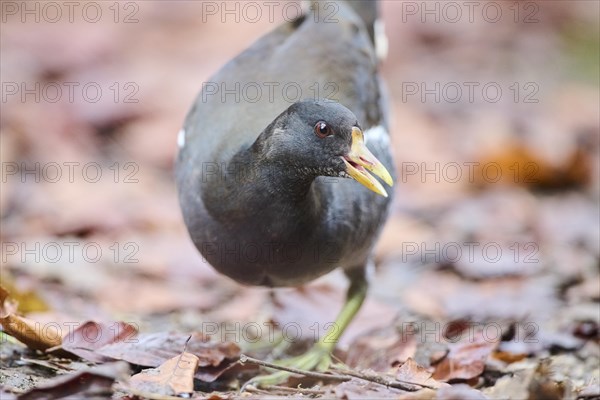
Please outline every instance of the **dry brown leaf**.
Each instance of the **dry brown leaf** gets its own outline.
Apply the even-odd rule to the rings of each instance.
[[[129,381],[130,385],[137,390],[148,393],[178,396],[184,394],[188,394],[193,392],[193,380],[200,359],[195,355],[184,351],[183,353],[168,360],[157,368],[145,370],[131,377]]]
[[[2,271],[2,284],[7,292],[10,293],[10,297],[17,303],[19,312],[24,314],[28,314],[31,312],[41,312],[48,311],[50,308],[44,299],[39,294],[36,290],[35,283],[30,280],[25,279],[21,280],[14,279],[11,275],[9,271]]]
[[[479,282],[467,281],[450,272],[440,271],[424,271],[415,282],[402,293],[403,300],[413,311],[427,315],[436,319],[447,318],[465,318],[476,321],[497,320],[520,320],[531,321],[531,315],[536,316],[536,320],[550,317],[558,305],[555,291],[552,286],[551,277],[543,276],[526,278],[520,277],[509,277],[486,280]]]
[[[198,332],[193,333],[188,343],[190,335],[176,332],[160,332],[162,333],[142,334],[138,335],[134,343],[119,342],[107,345],[100,349],[99,353],[113,358],[120,359],[142,366],[157,367],[169,359],[180,353],[183,349],[199,357],[199,366],[218,366],[224,359],[238,357],[240,349],[236,344],[229,342],[220,343],[212,342],[204,335]]]
[[[105,392],[109,391],[116,380],[126,380],[129,375],[129,367],[127,363],[120,362],[109,363],[90,369],[80,371],[64,376],[59,376],[19,396],[18,400],[53,399],[66,397],[75,398],[86,398],[90,396],[97,396],[101,392]]]
[[[80,357],[93,362],[105,362],[107,357],[100,355],[95,351],[108,344],[121,342],[130,343],[135,343],[138,330],[134,326],[124,322],[103,323],[99,323],[92,321],[87,321],[64,337],[62,341],[62,349],[66,350]]]
[[[432,373],[425,368],[417,364],[411,357],[406,362],[400,366],[396,372],[396,379],[404,383],[413,383],[421,385],[426,385],[435,388],[445,387],[449,385],[439,382],[432,378]],[[414,385],[414,389],[419,389],[421,386]]]
[[[353,368],[366,369],[370,369],[380,372],[388,372],[391,367],[404,362],[411,357],[414,357],[417,349],[417,341],[413,332],[401,333],[395,326],[391,326],[384,329],[378,329],[371,332],[356,339],[349,347],[345,361],[345,363]]]
[[[239,356],[241,350],[234,342],[212,342],[208,336],[198,332],[189,335],[181,333],[169,332],[142,334],[138,335],[133,343],[119,342],[109,344],[97,350],[98,354],[115,359],[127,361],[133,364],[149,367],[157,367],[178,354],[185,348],[187,352],[191,353],[199,358],[197,378],[207,382],[211,382],[218,378]]]
[[[37,350],[43,350],[60,345],[62,338],[62,332],[55,324],[41,324],[35,321],[16,315],[16,304],[9,299],[9,293],[4,288],[0,286],[0,321],[3,331],[19,340],[32,349]]]
[[[516,353],[505,351],[496,351],[493,353],[493,357],[504,362],[508,364],[520,361],[527,357],[527,353]]]
[[[449,352],[445,358],[437,365],[433,374],[434,378],[441,381],[447,381],[455,379],[461,379],[466,380],[474,378],[478,376],[484,371],[486,361],[491,354],[497,347],[499,342],[499,338],[486,338],[482,331],[477,331],[471,335],[467,335],[463,340],[453,343],[448,343]]]
[[[497,152],[483,157],[475,169],[476,185],[485,185],[502,183],[508,185],[513,185],[545,189],[557,189],[585,187],[589,185],[592,173],[592,161],[588,150],[581,146],[576,147],[566,160],[558,165],[551,164],[546,160],[539,157],[520,143],[508,142]],[[489,167],[493,165],[496,170],[492,171]],[[500,171],[498,181],[496,171]]]

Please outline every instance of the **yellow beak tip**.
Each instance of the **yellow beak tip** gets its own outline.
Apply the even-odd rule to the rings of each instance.
[[[385,175],[387,176],[382,177],[382,179],[389,187],[393,187],[394,186],[394,182],[389,173]]]
[[[393,187],[394,182],[389,172],[373,154],[369,151],[364,142],[364,137],[362,131],[355,126],[352,131],[352,140],[350,153],[347,156],[353,163],[363,167],[362,172],[355,168],[342,156],[347,167],[347,171],[350,176],[374,192],[388,198],[387,193],[381,184],[375,178],[364,171],[365,168],[378,177],[390,187]]]

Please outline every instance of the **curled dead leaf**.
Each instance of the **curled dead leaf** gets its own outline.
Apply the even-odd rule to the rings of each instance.
[[[20,341],[32,349],[37,350],[45,350],[60,345],[62,338],[62,332],[57,325],[51,324],[42,324],[16,314],[17,306],[10,298],[7,290],[0,286],[0,324],[4,332]]]
[[[399,332],[395,326],[390,326],[384,329],[375,330],[359,337],[353,342],[349,348],[345,361],[346,364],[354,368],[367,369],[371,369],[380,372],[388,372],[391,367],[404,362],[411,357],[414,357],[417,349],[417,341],[413,332]]]
[[[516,353],[505,351],[496,351],[493,353],[493,357],[504,362],[508,364],[520,361],[526,358],[528,354],[524,353]]]
[[[509,142],[501,150],[483,157],[477,167],[474,176],[478,178],[475,183],[481,186],[488,184],[492,181],[497,184],[497,178],[502,184],[522,186],[537,189],[558,189],[587,187],[590,183],[592,175],[593,162],[588,150],[583,143],[577,145],[573,151],[562,163],[554,164],[534,153],[520,143]],[[498,174],[499,178],[488,176],[492,173],[487,170],[492,165],[498,171],[505,172]]]
[[[160,332],[162,333],[142,334],[138,335],[134,341],[127,342],[123,341],[106,345],[95,351],[100,355],[129,362],[137,365],[156,368],[169,359],[179,355],[184,348],[190,353],[198,357],[198,369],[196,377],[207,382],[211,382],[218,378],[239,357],[240,349],[234,342],[212,342],[209,337],[199,332],[194,332],[191,336],[186,334],[173,332]]]
[[[184,351],[183,353],[168,360],[157,368],[145,370],[131,377],[129,383],[133,388],[142,392],[148,393],[179,396],[180,395],[192,393],[194,376],[200,359],[195,355]]]
[[[404,383],[413,383],[418,385],[413,385],[415,390],[420,389],[422,385],[437,388],[449,386],[447,384],[436,380],[432,377],[432,373],[425,368],[417,364],[412,358],[408,358],[408,360],[398,368],[395,375],[398,380]]]
[[[124,322],[102,323],[89,321],[84,323],[76,329],[68,333],[62,340],[62,349],[66,350],[80,357],[93,362],[106,362],[108,359],[95,351],[108,344],[121,342],[128,343],[135,343],[138,330],[135,326]]]
[[[434,371],[433,376],[436,380],[445,381],[456,379],[468,380],[477,377],[483,373],[487,359],[498,346],[499,342],[499,338],[489,338],[481,331],[476,331],[471,335],[467,335],[463,340],[453,343],[448,344],[449,351],[446,357],[437,364]]]

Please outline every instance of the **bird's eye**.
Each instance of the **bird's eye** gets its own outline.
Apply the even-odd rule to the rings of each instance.
[[[333,131],[327,123],[323,121],[318,121],[320,122],[317,122],[314,128],[315,134],[320,137],[323,138],[333,134]]]

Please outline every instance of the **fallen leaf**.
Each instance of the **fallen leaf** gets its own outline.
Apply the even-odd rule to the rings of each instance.
[[[508,364],[520,361],[527,357],[526,353],[519,352],[515,353],[507,351],[496,351],[493,353],[493,357],[504,362]]]
[[[484,371],[486,361],[493,351],[497,348],[500,338],[487,338],[482,331],[476,331],[472,335],[468,335],[460,341],[448,344],[449,352],[443,360],[435,366],[435,371],[432,376],[437,380],[446,381],[457,379],[461,379],[468,380],[479,376]]]
[[[89,320],[65,336],[62,341],[62,349],[66,350],[80,357],[93,362],[103,362],[107,361],[107,357],[100,355],[95,351],[108,344],[121,342],[130,343],[136,343],[137,328],[125,322],[99,323]]]
[[[100,353],[109,357],[120,359],[142,366],[157,367],[183,350],[190,335],[176,332],[160,332],[162,333],[141,334],[137,336],[135,342],[131,343],[120,342],[107,345],[100,349]],[[230,342],[220,343],[211,342],[206,336],[198,332],[194,332],[187,344],[187,351],[199,357],[199,366],[217,366],[226,358],[236,358],[239,354],[239,347],[235,344]]]
[[[131,377],[129,383],[132,387],[143,392],[148,393],[179,396],[180,395],[192,393],[194,376],[200,359],[195,355],[184,351],[183,353],[168,360],[157,368],[145,370]]]
[[[396,372],[396,379],[407,384],[414,383],[419,385],[412,385],[416,389],[421,389],[421,384],[435,388],[445,387],[449,385],[441,382],[439,382],[432,378],[432,373],[423,367],[419,365],[410,357],[405,363],[400,366]]]
[[[18,304],[18,311],[24,314],[27,314],[31,312],[43,312],[49,310],[49,306],[39,295],[35,289],[34,284],[35,283],[30,280],[25,279],[24,285],[21,285],[22,282],[18,281],[12,277],[9,271],[3,271],[3,285],[6,291],[10,294],[11,298]]]
[[[199,358],[197,378],[210,382],[218,378],[239,356],[241,350],[234,342],[213,342],[204,334],[196,332],[191,335],[187,334],[171,332],[141,334],[136,337],[135,342],[129,343],[123,342],[111,343],[97,350],[98,354],[115,359],[126,361],[137,365],[156,368],[168,360],[180,354],[183,349]]]
[[[475,177],[479,178],[474,182],[482,186],[490,184],[490,180],[495,184],[502,183],[508,185],[515,185],[538,189],[586,188],[591,180],[593,162],[587,150],[582,145],[578,145],[568,157],[568,158],[558,165],[554,165],[532,153],[529,149],[517,142],[510,142],[502,146],[500,151],[483,157],[475,171]],[[489,172],[479,166],[487,167],[492,165],[503,173],[497,181],[495,176],[489,177]]]
[[[244,371],[249,370],[254,368],[254,366],[242,366],[233,359],[227,359],[217,367],[207,366],[199,367],[196,372],[195,378],[201,381],[209,383],[214,381],[223,376],[223,377],[234,376],[239,373]]]
[[[518,320],[531,321],[531,315],[536,316],[536,320],[550,318],[559,303],[553,285],[554,278],[549,276],[519,277],[507,277],[484,280],[479,282],[467,281],[450,272],[442,271],[424,271],[415,282],[402,293],[402,299],[412,310],[432,317],[436,319],[447,318],[453,319],[464,318],[477,321],[498,320]]]
[[[17,304],[9,299],[9,293],[4,288],[0,286],[0,324],[4,332],[14,337],[32,349],[37,350],[43,350],[60,345],[62,337],[62,332],[59,327],[52,324],[39,324],[38,322],[16,315]]]
[[[113,384],[117,380],[126,380],[129,375],[129,367],[127,363],[121,362],[115,362],[106,364],[90,369],[80,371],[64,376],[59,376],[19,396],[18,400],[52,399],[73,396],[72,398],[83,398],[97,396],[103,392],[109,392]]]
[[[352,368],[367,369],[371,369],[378,372],[386,372],[396,364],[403,363],[415,355],[417,348],[417,341],[415,337],[415,332],[409,332],[401,333],[394,325],[387,328],[375,330],[359,337],[350,345],[344,362]]]

